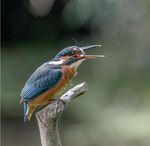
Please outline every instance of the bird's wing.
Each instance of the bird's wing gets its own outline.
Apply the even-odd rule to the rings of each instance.
[[[23,99],[23,101],[27,101],[31,100],[38,95],[39,95],[49,88],[51,88],[56,85],[57,81],[58,82],[62,75],[62,73],[60,69],[56,69],[52,68],[48,65],[44,65],[46,64],[43,65],[36,70],[31,76],[26,83],[23,89],[22,88],[21,96]]]

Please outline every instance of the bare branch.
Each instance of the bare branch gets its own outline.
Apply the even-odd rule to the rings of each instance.
[[[59,98],[62,99],[65,103],[69,103],[69,102],[82,94],[83,94],[87,91],[88,87],[87,87],[86,83],[82,83],[74,87],[68,91],[63,95]]]
[[[84,94],[87,90],[88,89],[86,83],[82,83],[74,87],[68,91],[63,95],[59,98],[61,99],[56,100],[50,104],[43,108],[43,109],[36,113],[36,116],[38,123],[40,134],[42,146],[61,146],[61,143],[59,135],[58,126],[58,122],[59,118],[62,114],[65,108],[66,108],[66,104],[70,103],[69,102],[82,94]]]

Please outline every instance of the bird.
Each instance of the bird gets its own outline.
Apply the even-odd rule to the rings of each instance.
[[[20,94],[20,104],[23,103],[24,105],[24,122],[28,121],[29,122],[35,110],[38,106],[42,106],[46,105],[50,103],[54,100],[57,100],[57,97],[61,95],[66,88],[74,77],[76,76],[78,67],[84,60],[89,59],[93,59],[99,57],[104,57],[104,55],[86,55],[85,50],[92,49],[92,48],[101,47],[101,45],[91,45],[82,47],[76,46],[70,46],[65,48],[56,54],[56,55],[52,60],[48,61],[37,68],[29,78],[26,82]]]

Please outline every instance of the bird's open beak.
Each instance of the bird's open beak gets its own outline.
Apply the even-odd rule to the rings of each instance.
[[[91,46],[80,47],[81,50],[85,50],[94,48],[103,46],[101,45],[89,45]]]
[[[100,57],[106,57],[103,55],[82,55],[81,54],[80,59],[92,59]]]
[[[106,57],[103,55],[88,55],[84,54],[86,55],[82,55],[81,54],[80,59],[92,59],[100,57]],[[80,47],[80,49],[84,51],[85,50],[94,48],[99,47],[101,47],[101,45],[89,45],[91,46]]]

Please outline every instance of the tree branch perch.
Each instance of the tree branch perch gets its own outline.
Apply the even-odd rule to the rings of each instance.
[[[45,107],[36,113],[36,116],[38,123],[40,134],[42,146],[61,146],[61,143],[59,135],[58,124],[59,117],[61,116],[66,107],[66,106],[69,102],[82,94],[84,94],[87,90],[88,89],[86,83],[82,83],[74,87],[68,91],[60,97],[60,100],[56,100]]]

